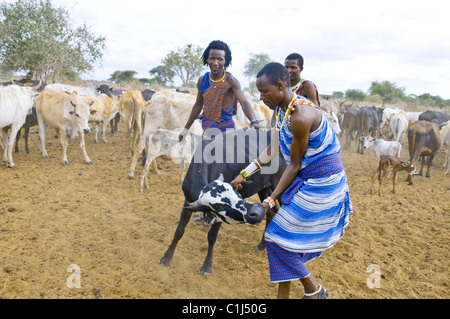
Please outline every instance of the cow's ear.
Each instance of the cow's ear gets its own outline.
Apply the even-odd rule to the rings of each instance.
[[[97,110],[90,110],[90,114],[94,115],[95,114],[97,113]]]
[[[218,181],[223,182],[224,180],[223,174],[221,173],[218,179]]]

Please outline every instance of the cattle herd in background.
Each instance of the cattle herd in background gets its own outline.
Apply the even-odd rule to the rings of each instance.
[[[59,83],[44,85],[39,81],[30,81],[23,80],[3,83],[0,87],[0,126],[2,130],[3,164],[9,167],[14,167],[12,152],[15,139],[15,152],[19,151],[18,143],[23,127],[26,153],[30,152],[28,138],[30,127],[38,125],[40,142],[39,148],[44,158],[48,157],[45,145],[45,134],[48,128],[53,128],[60,138],[62,149],[61,165],[69,164],[67,157],[68,138],[79,137],[85,163],[92,164],[86,150],[84,135],[95,128],[94,142],[98,142],[99,130],[103,142],[107,142],[107,127],[109,122],[111,137],[116,134],[118,121],[124,121],[127,136],[132,135],[130,150],[132,158],[128,173],[130,178],[134,178],[134,172],[139,158],[144,151],[149,157],[142,173],[139,190],[143,192],[144,184],[148,188],[148,175],[149,165],[158,173],[154,160],[161,156],[182,162],[181,175],[183,177],[184,165],[201,138],[202,131],[200,123],[196,123],[191,127],[188,146],[176,143],[176,132],[184,126],[195,101],[195,94],[173,90],[164,90],[156,92],[148,89],[141,91],[127,91],[103,85],[98,86],[88,83],[82,86],[72,86]],[[340,101],[323,101],[322,108],[345,149],[354,148],[362,154],[365,149],[373,151],[379,164],[377,169],[379,180],[387,165],[396,172],[407,165],[400,160],[400,152],[406,138],[409,154],[408,167],[414,167],[408,178],[410,182],[413,174],[422,174],[424,165],[427,165],[426,177],[430,177],[430,167],[437,152],[442,148],[446,153],[445,159],[446,175],[450,170],[450,151],[449,114],[434,111],[410,112],[397,108],[368,106],[357,108]],[[254,97],[249,94],[248,98],[254,108],[256,116],[264,126],[270,127],[272,111]],[[249,123],[239,106],[235,119],[237,128],[249,127]],[[396,158],[388,160],[382,156],[390,156]],[[421,157],[420,172],[416,172]],[[170,151],[177,146],[177,151]]]

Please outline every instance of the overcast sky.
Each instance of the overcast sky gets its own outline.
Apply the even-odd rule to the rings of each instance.
[[[275,61],[283,63],[285,57],[294,51],[303,55],[305,62],[302,76],[315,82],[320,93],[324,94],[351,89],[358,89],[367,92],[372,82],[388,80],[404,88],[407,94],[419,94],[428,93],[450,100],[450,22],[448,8],[444,1],[388,0],[367,1],[333,0],[304,1],[300,0],[256,0],[189,1],[169,0],[148,1],[128,0],[51,0],[55,6],[65,5],[75,25],[85,22],[95,34],[107,37],[107,47],[102,65],[85,79],[106,80],[116,70],[132,70],[138,72],[137,77],[150,78],[149,70],[159,65],[168,52],[189,43],[205,48],[211,40],[221,39],[230,45],[234,61],[229,69],[246,87],[249,81],[242,76],[243,66],[252,53],[266,53]]]

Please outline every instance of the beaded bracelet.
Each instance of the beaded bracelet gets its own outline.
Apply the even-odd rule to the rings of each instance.
[[[271,208],[275,207],[275,202],[271,197],[267,197],[263,202],[266,202],[269,206]]]
[[[255,123],[259,123],[258,124],[261,122],[257,119],[255,119],[250,122],[250,126],[251,126]]]
[[[261,169],[261,166],[257,160],[256,158],[253,162],[240,172],[245,179],[247,179],[253,174],[257,171]]]

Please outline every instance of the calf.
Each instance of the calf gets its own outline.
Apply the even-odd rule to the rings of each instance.
[[[387,155],[382,155],[379,161],[379,164],[377,170],[372,179],[371,188],[370,192],[373,193],[373,185],[376,178],[378,175],[379,186],[378,191],[378,195],[381,196],[381,181],[386,175],[389,170],[392,170],[393,186],[393,192],[395,195],[395,185],[397,173],[401,171],[405,171],[411,174],[413,174],[415,170],[415,165],[409,162],[405,162],[401,161],[399,157],[395,156]]]
[[[177,140],[182,129],[171,131],[163,129],[159,129],[153,132],[149,132],[145,139],[145,164],[140,179],[139,191],[143,194],[143,187],[145,182],[145,188],[149,188],[148,181],[148,174],[150,166],[156,158],[161,156],[166,160],[170,160],[181,163],[180,184],[183,180],[183,174],[185,169],[185,165],[191,161],[195,148],[200,141],[201,137],[190,132],[181,143]]]
[[[212,142],[205,137],[196,149],[182,185],[185,199],[184,207],[181,213],[180,219],[172,241],[164,256],[158,262],[163,265],[169,265],[177,245],[182,236],[194,210],[191,203],[197,202],[205,186],[214,181],[222,174],[224,182],[230,182],[265,149],[270,142],[271,132],[265,132],[261,130],[247,129],[243,129],[217,135]],[[258,193],[261,202],[270,195],[280,179],[286,166],[283,156],[279,153],[277,157],[271,162],[270,167],[265,167],[260,171],[254,174],[246,181],[247,185],[240,190],[239,194],[245,199]],[[213,261],[213,250],[221,224],[218,218],[212,225],[208,233],[208,252],[202,267],[199,272],[205,276],[211,274]],[[276,211],[276,207],[270,209],[266,221],[266,225],[270,222],[271,218]],[[206,205],[201,205],[203,215],[207,214]],[[264,249],[264,243],[262,239],[257,249]],[[210,207],[210,214],[216,214],[216,210]],[[212,161],[210,157],[216,157]]]
[[[369,136],[365,138],[361,137],[361,140],[364,146],[363,147],[373,151],[375,153],[378,163],[382,155],[390,155],[400,157],[402,146],[399,142],[395,141],[386,141],[382,139],[376,139]]]
[[[263,205],[259,203],[252,203],[245,201],[243,197],[235,190],[231,184],[224,182],[223,174],[220,174],[219,178],[205,186],[200,193],[198,200],[192,203],[187,204],[186,209],[201,212],[202,218],[207,220],[211,224],[222,222],[229,224],[243,223],[256,224],[261,222],[265,215],[265,210]]]

